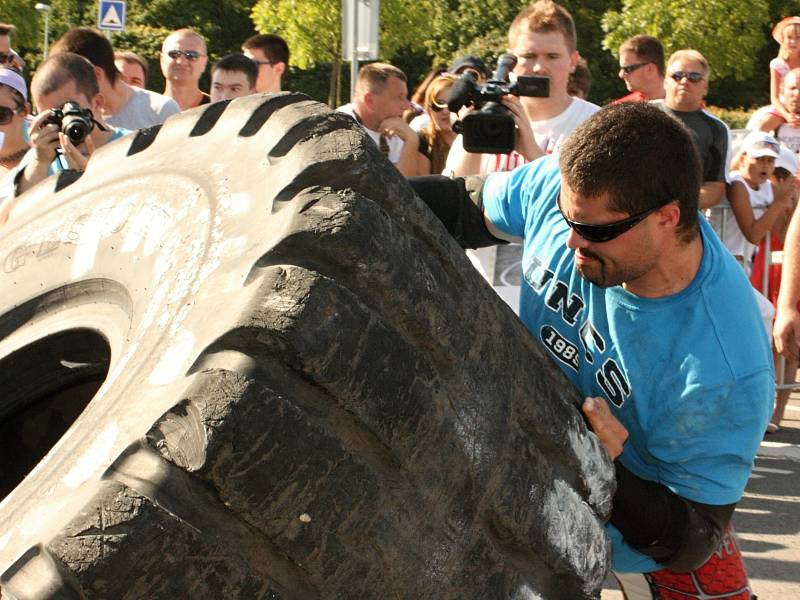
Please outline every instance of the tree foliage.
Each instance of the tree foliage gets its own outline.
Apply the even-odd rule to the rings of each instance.
[[[1,0],[0,5],[0,22],[16,25],[16,30],[12,36],[12,47],[21,47],[34,48],[41,44],[43,27],[40,16],[34,8],[34,2],[27,0]]]
[[[769,2],[765,0],[708,0],[701,2],[690,0],[623,0],[621,11],[608,11],[602,20],[603,28],[607,33],[603,43],[605,48],[615,52],[624,40],[632,35],[643,34],[654,36],[662,41],[667,55],[681,48],[693,48],[699,50],[708,60],[712,68],[712,78],[731,76],[740,81],[752,75],[755,67],[754,59],[767,41],[764,34],[764,25],[770,22]]]

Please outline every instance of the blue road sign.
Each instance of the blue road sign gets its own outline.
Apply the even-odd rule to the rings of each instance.
[[[125,20],[126,4],[124,0],[100,0],[98,15],[98,29],[108,31],[123,31],[125,26]]]

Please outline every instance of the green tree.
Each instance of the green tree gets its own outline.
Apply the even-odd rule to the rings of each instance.
[[[603,46],[614,53],[625,39],[635,34],[645,34],[655,36],[663,42],[667,56],[680,48],[694,48],[703,53],[712,67],[712,78],[731,76],[738,80],[744,80],[754,73],[758,53],[767,41],[764,34],[764,27],[770,20],[768,0],[708,0],[701,2],[690,0],[622,0],[622,11],[610,10],[603,16],[602,25],[607,34],[604,39]]]
[[[342,56],[341,51],[341,0],[258,0],[252,11],[252,18],[257,30],[263,33],[277,33],[287,41],[292,53],[292,63],[301,69],[307,69],[321,63],[331,64],[331,72],[328,103],[334,105],[340,102]],[[390,61],[401,48],[421,47],[430,34],[430,15],[434,4],[434,0],[383,0],[380,5],[380,35],[379,50],[381,59]]]
[[[41,44],[43,27],[39,15],[34,8],[34,2],[27,0],[1,0],[0,5],[0,22],[16,25],[16,30],[12,36],[12,46],[16,48],[34,48]]]

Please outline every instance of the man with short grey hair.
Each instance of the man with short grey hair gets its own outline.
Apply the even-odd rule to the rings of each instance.
[[[166,81],[164,95],[171,97],[176,101],[182,111],[210,102],[210,96],[199,89],[199,81],[207,65],[208,60],[205,40],[197,33],[190,29],[180,29],[171,33],[163,43],[160,61],[161,69]]]
[[[352,116],[365,130],[403,175],[412,176],[417,174],[418,136],[402,118],[403,113],[410,105],[408,98],[407,79],[403,71],[389,64],[383,63],[372,63],[361,67],[357,81],[353,103],[342,106],[338,110]]]

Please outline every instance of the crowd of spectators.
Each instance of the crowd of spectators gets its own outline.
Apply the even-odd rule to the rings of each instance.
[[[95,149],[132,131],[162,123],[173,114],[206,104],[256,93],[278,93],[290,63],[289,47],[279,35],[256,35],[242,43],[241,53],[229,54],[212,66],[209,94],[200,88],[200,80],[209,63],[204,37],[189,28],[170,32],[161,48],[160,65],[166,84],[161,94],[146,89],[149,61],[133,52],[115,51],[106,37],[89,28],[72,28],[53,45],[50,55],[32,75],[29,94],[24,62],[11,47],[12,26],[0,23],[0,224],[12,217],[16,197],[54,173],[68,168],[84,170]],[[587,100],[592,75],[581,55],[574,23],[568,11],[550,0],[540,0],[521,11],[508,30],[508,50],[516,59],[512,77],[543,76],[550,80],[547,96],[502,96],[502,104],[515,124],[515,147],[511,152],[495,154],[467,152],[457,124],[474,106],[450,112],[449,95],[463,77],[480,85],[493,77],[491,71],[478,56],[461,56],[448,67],[433,69],[409,98],[408,79],[401,69],[386,63],[369,63],[360,68],[352,101],[337,110],[352,117],[393,165],[406,177],[442,175],[460,178],[510,172],[547,155],[559,154],[573,132],[602,109]],[[698,208],[724,211],[720,236],[747,276],[752,275],[768,333],[779,288],[779,274],[770,289],[760,289],[767,253],[763,242],[769,237],[773,250],[782,244],[800,192],[797,180],[797,153],[800,149],[800,17],[789,17],[777,24],[773,32],[781,53],[771,64],[771,104],[755,115],[751,133],[735,154],[727,125],[707,111],[704,104],[712,67],[699,51],[687,47],[666,58],[660,40],[641,34],[629,39],[619,47],[619,75],[630,93],[611,104],[649,103],[684,125],[697,150],[701,180]],[[532,284],[524,272],[522,246],[513,243],[469,250],[474,264],[515,312],[520,310],[520,288]],[[93,126],[86,136],[72,140],[52,117],[69,106],[87,116]],[[564,217],[576,234],[598,244],[606,243],[597,232],[618,222],[591,225]],[[778,431],[788,395],[782,390],[767,433]],[[662,204],[645,212],[617,211],[630,217],[624,227],[633,228]],[[798,364],[789,363],[792,376]]]

